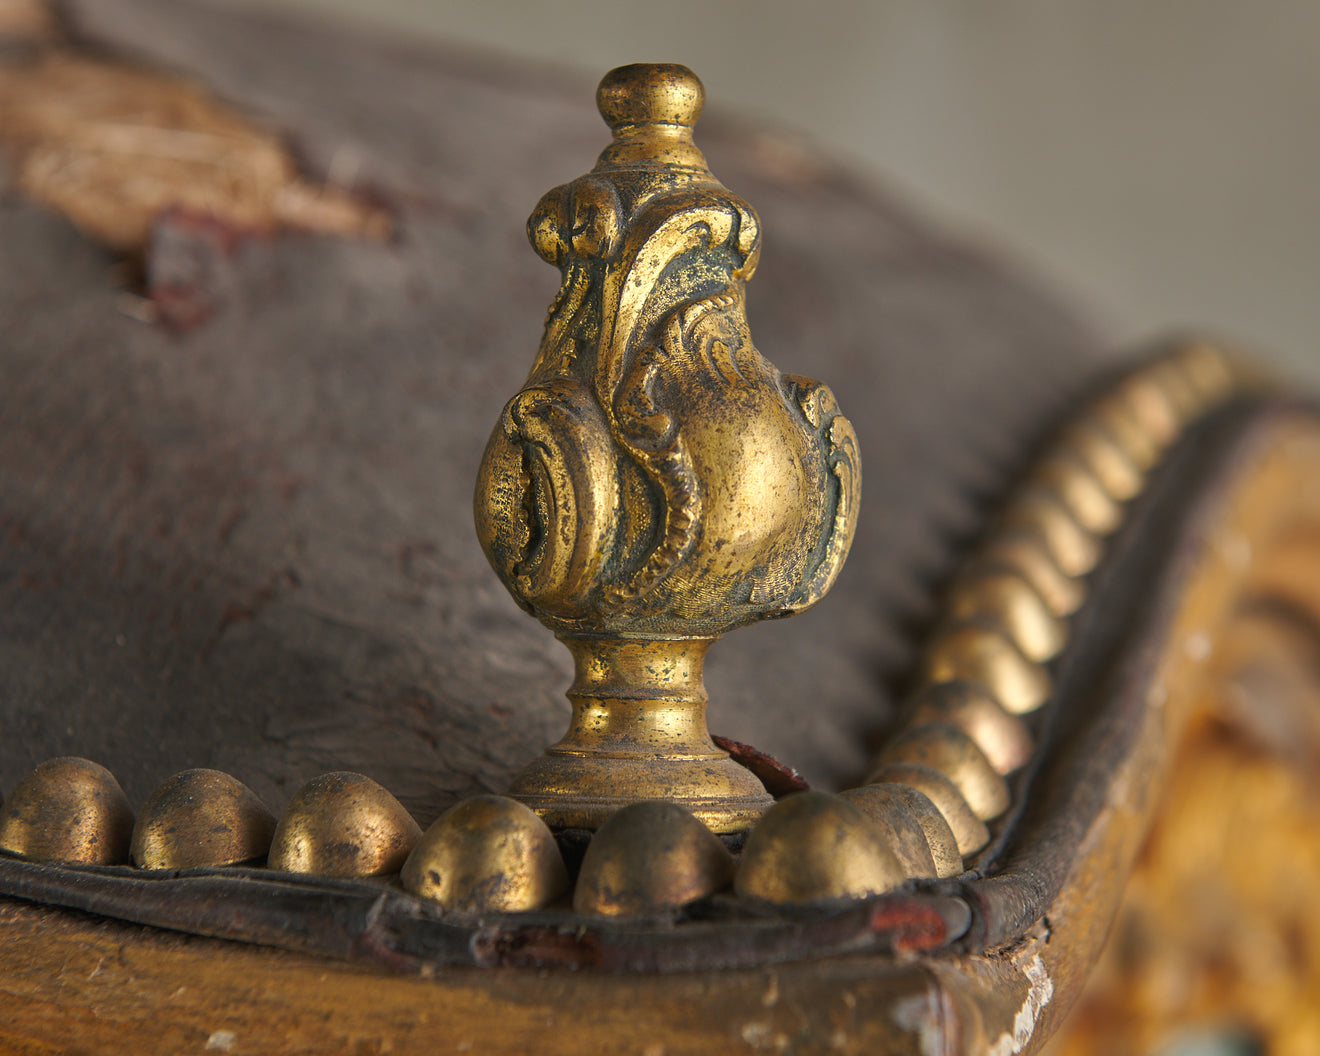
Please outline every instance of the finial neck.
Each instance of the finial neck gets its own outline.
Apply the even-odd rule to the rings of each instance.
[[[602,117],[612,130],[614,141],[600,156],[594,171],[600,173],[615,169],[657,169],[693,171],[711,178],[704,156],[693,142],[693,129],[704,107],[704,87],[690,68],[677,64],[642,63],[618,67],[606,74],[597,90],[597,105]]]
[[[620,126],[614,129],[614,141],[600,154],[593,171],[599,174],[627,170],[663,170],[673,183],[673,177],[685,174],[708,180],[714,180],[703,153],[695,144],[691,127],[678,124],[649,123]]]

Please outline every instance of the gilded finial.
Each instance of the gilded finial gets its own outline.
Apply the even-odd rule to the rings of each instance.
[[[510,791],[555,826],[596,828],[614,809],[645,798],[679,803],[718,833],[746,829],[772,802],[759,782],[712,743],[706,729],[702,664],[709,645],[730,628],[803,610],[818,601],[834,582],[852,540],[861,480],[855,435],[827,386],[780,372],[751,343],[743,294],[760,258],[760,225],[753,209],[714,178],[692,136],[705,99],[700,80],[682,65],[640,64],[611,70],[600,83],[596,102],[614,137],[589,173],[544,195],[528,222],[529,239],[539,255],[563,275],[529,379],[504,409],[484,455],[474,501],[478,536],[494,568],[519,603],[554,631],[575,656],[574,717],[567,736],[517,777]]]

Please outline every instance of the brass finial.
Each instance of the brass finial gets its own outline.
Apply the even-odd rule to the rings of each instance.
[[[753,346],[745,317],[744,288],[760,257],[759,221],[753,209],[715,179],[691,136],[705,97],[699,80],[683,66],[655,64],[619,67],[602,79],[596,101],[614,137],[590,173],[545,194],[527,223],[531,245],[563,274],[530,376],[502,413],[483,458],[474,501],[478,536],[495,570],[519,603],[554,631],[575,656],[574,715],[568,735],[516,778],[510,791],[553,825],[597,828],[612,811],[637,800],[662,799],[680,804],[718,833],[746,829],[772,802],[759,781],[712,744],[706,728],[702,664],[709,644],[732,627],[804,610],[825,595],[838,573],[853,538],[860,480],[855,434],[827,386],[779,372]]]

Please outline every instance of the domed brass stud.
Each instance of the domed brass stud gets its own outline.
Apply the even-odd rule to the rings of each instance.
[[[1102,553],[1102,545],[1099,539],[1083,527],[1060,500],[1045,489],[1038,487],[1022,492],[1004,513],[1005,527],[1038,531],[1055,562],[1066,575],[1077,577],[1084,576],[1093,570]]]
[[[1238,381],[1238,372],[1233,362],[1218,348],[1202,341],[1198,341],[1185,346],[1175,354],[1175,358],[1185,373],[1190,383],[1206,402],[1214,402],[1222,399],[1232,391]]]
[[[1051,689],[1050,677],[1042,667],[1028,659],[1012,641],[1000,633],[969,622],[943,630],[932,646],[926,660],[926,680],[931,683],[964,680],[982,687],[1009,712],[1018,715],[1036,710],[1048,699]]]
[[[573,907],[578,913],[611,916],[635,916],[676,908],[712,894],[732,883],[735,867],[733,857],[718,838],[687,810],[668,802],[650,801],[629,805],[612,814],[594,836],[586,852],[574,892]]]
[[[1063,572],[1051,555],[1043,536],[1038,531],[1027,529],[1015,529],[995,533],[983,548],[973,567],[978,570],[983,567],[1007,568],[1020,574],[1035,588],[1055,616],[1064,617],[1070,615],[1080,607],[1085,597],[1085,585],[1078,579]],[[973,575],[971,568],[965,575]]]
[[[1163,453],[1180,432],[1183,422],[1172,393],[1163,387],[1153,374],[1150,367],[1123,379],[1111,394],[1134,419],[1145,436],[1158,452]]]
[[[890,891],[906,880],[904,868],[878,828],[860,809],[842,798],[820,792],[802,792],[781,799],[765,813],[748,836],[734,881],[735,892],[741,897],[779,904],[806,904],[843,899],[857,899]]]
[[[1006,568],[981,565],[973,567],[956,582],[948,604],[949,614],[954,621],[972,621],[994,627],[1004,633],[1029,659],[1041,662],[1051,659],[1061,651],[1067,640],[1067,627],[1063,620],[1054,614],[1040,593],[1025,576]]]
[[[976,816],[956,786],[943,774],[928,766],[912,763],[891,763],[882,767],[867,780],[870,785],[893,783],[910,786],[921,792],[938,808],[952,831],[956,841],[959,854],[965,858],[981,850],[989,841],[989,831],[984,822]]]
[[[1167,357],[1153,364],[1150,368],[1151,380],[1165,392],[1177,416],[1180,429],[1204,411],[1207,401],[1186,371],[1177,357]]]
[[[963,870],[962,858],[953,832],[944,816],[926,795],[910,785],[887,783],[869,785],[841,792],[840,796],[853,804],[879,826],[909,877],[920,878],[932,876],[943,878],[959,875]]]
[[[448,810],[430,826],[404,864],[401,879],[406,891],[436,902],[448,910],[464,914],[521,912],[539,909],[556,900],[568,887],[569,879],[562,855],[549,828],[537,814],[517,800],[497,795],[483,795],[465,799]]]
[[[1110,431],[1092,417],[1088,417],[1068,428],[1062,439],[1062,448],[1083,463],[1096,478],[1111,497],[1120,502],[1130,500],[1140,492],[1144,482],[1144,473]]]
[[[1167,441],[1161,442],[1146,429],[1141,418],[1130,404],[1122,388],[1104,395],[1091,409],[1090,416],[1094,422],[1110,436],[1137,469],[1144,473],[1148,471],[1159,461]]]
[[[1027,763],[1033,751],[1033,742],[1024,722],[1020,718],[1005,711],[992,696],[983,689],[967,681],[952,681],[929,685],[920,691],[912,703],[907,723],[914,726],[930,723],[950,723],[960,729],[975,742],[998,773],[1008,775]]]
[[[276,826],[268,859],[270,869],[335,877],[364,877],[397,873],[422,834],[419,826],[393,795],[372,779],[352,772],[332,772],[312,779],[294,795]]]
[[[1098,535],[1110,534],[1122,520],[1123,504],[1112,496],[1101,481],[1080,458],[1063,447],[1048,457],[1033,470],[1031,479],[1060,502],[1086,532]]]
[[[133,864],[144,869],[179,869],[230,865],[266,857],[276,825],[275,817],[245,784],[228,774],[211,769],[192,769],[173,775],[154,791],[140,812],[133,831],[131,853]]]
[[[32,861],[101,866],[127,864],[134,818],[126,797],[113,775],[100,765],[82,758],[66,757],[41,762],[19,784],[0,810],[0,849]]]
[[[935,723],[909,728],[901,733],[885,747],[878,760],[879,765],[903,762],[925,765],[943,774],[956,786],[978,818],[988,821],[1002,814],[1010,804],[1010,795],[1006,781],[993,767],[985,755],[972,739],[954,725],[947,723]]]

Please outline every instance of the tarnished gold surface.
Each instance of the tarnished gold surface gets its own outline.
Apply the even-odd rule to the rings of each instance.
[[[650,801],[627,806],[610,817],[594,836],[584,858],[574,891],[573,908],[580,913],[610,916],[635,916],[675,908],[715,893],[732,882],[736,865],[732,856],[719,839],[691,813],[671,803]]]
[[[362,877],[397,873],[422,834],[419,826],[393,795],[372,779],[351,772],[331,772],[312,779],[294,795],[277,824],[267,862],[272,869],[334,877]]]
[[[955,838],[959,854],[964,858],[982,849],[989,842],[989,833],[984,821],[977,817],[959,790],[948,777],[931,767],[915,763],[901,762],[886,764],[868,778],[868,784],[875,785],[893,783],[911,786],[923,794],[936,806],[947,822]]]
[[[157,788],[139,812],[132,838],[131,854],[133,865],[148,869],[182,869],[206,866],[222,866],[266,858],[277,821],[263,803],[245,784],[228,774],[210,769],[191,769],[174,775]]]
[[[88,865],[127,865],[134,820],[129,802],[114,776],[101,765],[78,757],[61,757],[38,764],[16,787],[0,809],[0,850],[35,861]]]
[[[0,1017],[0,1033],[20,1045],[66,1019],[72,1045],[94,1028],[100,1050],[115,1047],[126,1022],[165,1029],[184,1046],[210,1028],[220,1007],[255,1037],[342,1038],[346,1021],[363,1037],[393,1037],[398,1051],[434,1049],[436,1020],[413,1015],[418,1007],[443,1008],[445,1037],[476,1038],[474,1050],[522,1052],[551,1037],[564,1048],[615,1045],[619,1038],[660,1037],[669,1050],[724,1051],[732,1041],[770,1050],[925,1051],[933,1038],[966,1052],[1036,1051],[1072,1000],[1102,943],[1116,891],[1137,851],[1153,801],[1125,794],[1102,805],[1042,926],[1019,931],[984,957],[972,941],[934,955],[863,953],[741,970],[705,970],[649,975],[602,970],[555,978],[542,972],[496,969],[473,987],[470,970],[442,971],[434,979],[327,965],[309,957],[147,931],[132,935],[152,953],[122,964],[123,930],[103,923],[14,903],[6,920],[5,977],[18,1016]],[[1141,1012],[1164,1011],[1182,1028],[1191,1010],[1224,1022],[1282,1024],[1281,1052],[1311,1055],[1315,1049],[1314,977],[1305,928],[1315,884],[1286,885],[1280,907],[1277,874],[1258,863],[1283,860],[1313,819],[1306,772],[1281,787],[1253,737],[1247,750],[1215,761],[1173,801],[1198,815],[1170,817],[1171,842],[1146,846],[1168,884],[1155,893],[1168,903],[1113,931],[1124,984],[1168,1003],[1162,1008],[1109,1005],[1083,1024],[1090,1052],[1108,1052],[1143,1028]],[[1180,590],[1179,614],[1154,658],[1160,669],[1145,697],[1159,701],[1133,728],[1136,749],[1110,777],[1118,790],[1148,789],[1194,701],[1206,699],[1206,684],[1219,684],[1197,643],[1210,628],[1216,642],[1209,664],[1216,668],[1225,616],[1240,597],[1264,596],[1289,600],[1279,615],[1307,645],[1292,603],[1315,612],[1313,564],[1315,535],[1284,534],[1278,512],[1308,492],[1306,472],[1317,462],[1313,429],[1309,453],[1284,474],[1246,464],[1232,503],[1235,513],[1214,531]],[[566,950],[591,952],[593,936],[608,933],[644,947],[654,929],[565,920],[561,929],[541,917],[524,923],[552,963]],[[252,1003],[251,972],[276,962],[281,975],[281,1001]],[[1206,928],[1206,905],[1213,910],[1227,889],[1236,900],[1227,929]],[[1156,960],[1143,962],[1152,920],[1189,944],[1161,943]],[[695,926],[739,942],[739,926],[702,919]],[[1243,790],[1287,793],[1232,797],[1221,775],[1232,772]],[[1288,543],[1256,548],[1248,561],[1239,543],[1285,538]],[[1026,894],[1029,881],[1017,870],[1002,890]],[[1057,768],[1049,768],[1035,794],[1059,787]],[[1215,823],[1233,804],[1250,803],[1229,825]],[[932,803],[910,786],[900,788],[942,820]],[[860,808],[874,792],[868,788],[847,795]],[[1134,1049],[1147,1052],[1168,1038],[1150,1037]],[[581,1025],[583,1030],[546,1030],[551,1022]],[[1185,973],[1191,950],[1203,972]],[[1255,454],[1287,448],[1273,438]],[[954,849],[941,873],[957,872]],[[872,919],[878,926],[892,907],[882,906]],[[1278,838],[1262,852],[1261,832]],[[1188,977],[1199,986],[1189,999]]]
[[[1013,528],[996,534],[989,540],[978,558],[966,569],[965,578],[980,574],[986,569],[1007,568],[1023,576],[1035,588],[1052,612],[1059,617],[1068,616],[1079,608],[1085,596],[1085,586],[1079,579],[1064,572],[1052,556],[1041,532],[1028,528]]]
[[[1123,516],[1123,504],[1113,496],[1089,466],[1064,446],[1062,446],[1037,465],[1030,479],[1057,498],[1085,531],[1097,535],[1107,534],[1116,528]]]
[[[590,173],[545,194],[527,223],[533,248],[563,275],[530,376],[504,410],[483,456],[475,497],[477,534],[494,569],[519,603],[565,641],[577,660],[573,723],[563,741],[516,778],[511,791],[556,825],[594,828],[625,802],[673,798],[719,832],[744,828],[772,802],[758,784],[712,745],[706,732],[699,660],[710,640],[739,625],[803,610],[824,596],[840,570],[853,536],[860,484],[856,437],[827,387],[805,378],[782,374],[762,357],[751,341],[744,310],[744,288],[760,257],[760,230],[756,212],[713,177],[691,135],[704,100],[701,84],[685,66],[637,65],[615,69],[602,80],[596,101],[614,136]]]
[[[878,827],[908,878],[934,878],[961,873],[961,858],[957,851],[956,841],[944,818],[930,800],[913,788],[900,785],[869,785],[843,791],[838,794],[863,812]],[[933,842],[927,829],[936,830],[936,838]]]
[[[1042,705],[1048,697],[1051,687],[1050,677],[1042,667],[1028,659],[1016,645],[1002,633],[974,623],[966,623],[946,629],[932,643],[927,659],[926,676],[929,683],[960,680],[970,682],[985,689],[1010,713],[1021,714],[1033,711]]]
[[[884,893],[902,884],[907,877],[903,866],[881,831],[864,813],[846,799],[820,792],[801,792],[778,801],[763,817],[747,838],[735,878],[735,891],[739,896],[779,904],[805,904]]]
[[[956,582],[947,604],[947,612],[954,621],[972,620],[998,628],[1032,661],[1047,661],[1059,653],[1067,639],[1067,623],[1053,612],[1041,594],[1025,575],[1002,566],[982,565],[974,568]]]
[[[1198,394],[1207,404],[1227,397],[1241,378],[1242,372],[1218,347],[1202,341],[1193,341],[1176,351],[1175,359]]]
[[[947,681],[924,687],[913,700],[907,723],[912,726],[934,723],[949,723],[959,728],[975,742],[998,773],[1007,775],[1026,764],[1033,750],[1033,740],[1022,719],[1005,711],[989,693],[972,683],[961,681]]]
[[[1006,781],[994,768],[976,743],[957,726],[943,722],[920,725],[913,725],[889,742],[880,755],[878,764],[881,768],[888,763],[915,763],[931,767],[944,775],[956,786],[978,818],[987,821],[999,816],[1010,804],[1010,796]]]
[[[1121,502],[1133,498],[1142,488],[1145,478],[1142,470],[1111,432],[1093,416],[1088,415],[1068,429],[1062,437],[1061,449],[1077,459],[1093,474],[1111,497]]]
[[[1150,380],[1164,392],[1174,412],[1179,431],[1203,410],[1205,401],[1177,358],[1167,357],[1151,365],[1149,372]]]
[[[1250,1046],[1205,1049],[1202,1056],[1235,1052],[1279,1056],[1314,1056],[1320,1043],[1320,925],[1313,897],[1320,884],[1320,847],[1315,838],[1320,812],[1314,790],[1312,754],[1291,760],[1263,750],[1255,737],[1229,722],[1196,724],[1173,764],[1170,784],[1132,875],[1127,881],[1109,945],[1049,1056],[1109,1056],[1114,1053],[1177,1053],[1174,1041],[1195,1025],[1212,1033],[1231,1022],[1255,1040]],[[1311,691],[1320,689],[1311,674]]]
[[[882,770],[870,779],[930,783],[933,774],[952,780],[958,794],[920,784],[945,814],[963,849],[984,843],[983,832],[947,812],[968,808],[984,821],[998,816],[1009,806],[1009,791],[1003,776],[1026,764],[1034,745],[1021,716],[1042,706],[1052,691],[1050,664],[1068,643],[1068,618],[1085,600],[1089,576],[1101,559],[1108,537],[1122,525],[1127,503],[1141,492],[1148,472],[1189,424],[1253,380],[1213,345],[1192,342],[1155,357],[1121,379],[1065,427],[1054,444],[1029,473],[949,592],[944,619],[928,647],[921,679],[904,723],[880,755]],[[898,776],[883,764],[916,763],[921,773]]]
[[[1143,435],[1142,442],[1153,450],[1152,463],[1172,443],[1182,428],[1182,418],[1169,390],[1165,388],[1148,367],[1121,380],[1110,396],[1122,410],[1133,419]],[[1121,420],[1121,413],[1113,416]]]
[[[403,866],[401,880],[407,890],[457,913],[514,912],[538,909],[550,904],[568,889],[569,877],[560,851],[547,825],[529,808],[510,797],[486,795],[466,799],[448,810],[427,829]]]
[[[929,796],[908,784],[878,783],[850,789],[839,794],[877,823],[885,819],[884,824],[906,829],[909,820],[915,821],[925,835],[925,844],[931,853],[931,861],[935,867],[935,875],[942,879],[962,873],[962,851],[958,850],[958,840],[944,815]]]
[[[1136,411],[1121,388],[1107,394],[1097,402],[1090,412],[1090,416],[1105,432],[1139,471],[1148,471],[1159,459],[1167,441],[1158,440],[1145,428],[1142,418]]]
[[[566,736],[517,775],[508,792],[535,810],[553,827],[597,828],[617,809],[644,798],[664,799],[680,804],[717,832],[748,828],[772,801],[753,773],[732,761],[710,741],[705,719],[706,694],[702,674],[709,639],[563,638],[575,658],[576,678],[568,693],[574,713]]]
[[[1036,484],[1018,496],[1009,506],[1005,516],[1007,526],[1039,531],[1051,556],[1062,571],[1069,576],[1084,576],[1093,570],[1102,552],[1102,542],[1097,536],[1083,527],[1058,496]]]

